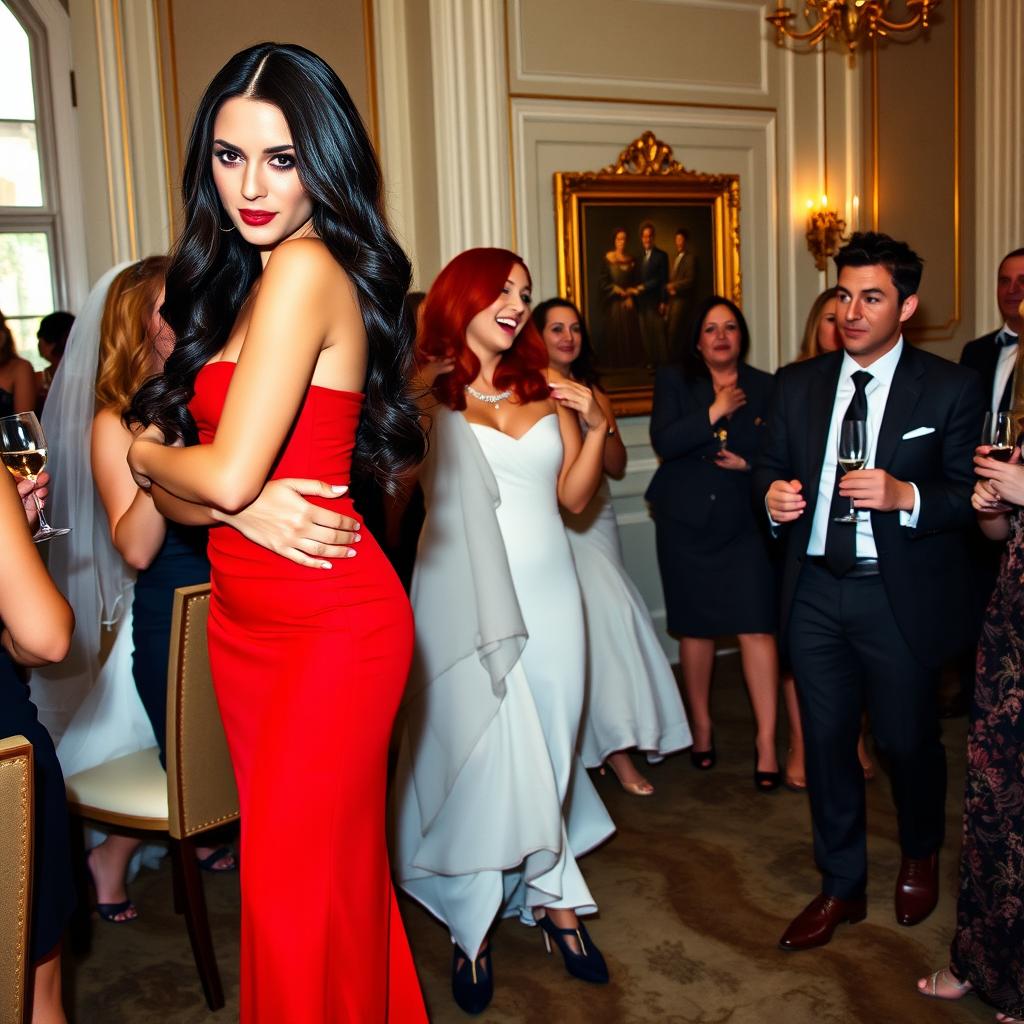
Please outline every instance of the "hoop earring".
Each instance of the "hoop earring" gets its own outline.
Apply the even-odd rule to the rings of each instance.
[[[229,233],[234,230],[236,226],[232,223],[227,229],[218,225],[220,231],[224,233]]]

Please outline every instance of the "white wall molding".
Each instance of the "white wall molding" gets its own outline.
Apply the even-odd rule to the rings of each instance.
[[[998,260],[1007,252],[1024,244],[1024,126],[1021,115],[1021,100],[1024,95],[1024,73],[1020,57],[1024,50],[1024,5],[1018,0],[985,0],[974,4],[976,65],[975,72],[975,134],[976,178],[975,210],[976,232],[975,261],[975,335],[990,330],[994,322],[994,283]]]
[[[680,61],[678,77],[669,78],[653,75],[621,74],[612,66],[597,76],[562,69],[555,71],[530,70],[525,52],[523,0],[510,0],[510,58],[514,82],[520,92],[552,92],[567,93],[576,97],[591,90],[606,96],[622,89],[640,91],[650,97],[656,96],[662,100],[683,102],[686,98],[723,101],[730,97],[737,103],[768,103],[771,98],[770,64],[774,43],[770,32],[764,29],[757,51],[757,67],[743,67],[744,76],[731,81],[727,78],[703,79],[687,75],[684,61]],[[696,9],[701,17],[709,18],[724,12],[742,15],[760,30],[764,24],[770,6],[763,0],[626,0],[630,5],[649,7],[655,6]],[[629,12],[621,14],[620,30],[627,32],[632,19]]]
[[[375,45],[378,106],[380,128],[379,137],[380,157],[384,174],[388,212],[393,229],[414,263],[414,279],[420,280],[417,263],[415,166],[412,142],[413,136],[410,97],[409,63],[407,59],[408,35],[405,0],[374,0]]]
[[[511,246],[512,234],[508,153],[509,148],[504,10],[502,0],[430,0],[430,17],[436,142],[439,188],[440,255],[442,265],[464,249],[475,246]]]

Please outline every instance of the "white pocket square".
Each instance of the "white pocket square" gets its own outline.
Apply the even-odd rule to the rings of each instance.
[[[901,440],[908,440],[927,435],[935,432],[935,427],[920,427],[911,430],[902,435]]]

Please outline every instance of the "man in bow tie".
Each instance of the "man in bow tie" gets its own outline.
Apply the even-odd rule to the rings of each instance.
[[[772,529],[784,542],[780,634],[794,669],[805,734],[807,782],[811,805],[816,863],[823,876],[821,893],[794,919],[779,943],[788,952],[827,944],[839,923],[860,921],[866,913],[867,866],[864,781],[856,750],[863,708],[868,710],[876,745],[888,761],[897,811],[902,859],[895,892],[896,918],[903,925],[917,924],[933,910],[938,898],[938,852],[944,837],[945,760],[936,707],[938,669],[964,643],[967,567],[964,533],[972,525],[973,452],[982,415],[981,385],[976,373],[905,344],[901,328],[917,308],[922,261],[906,244],[875,232],[855,234],[835,259],[838,270],[837,322],[843,349],[781,369],[753,487],[763,499]],[[843,474],[838,464],[844,423],[863,423],[867,439],[864,467]],[[851,502],[861,513],[858,522],[846,522]]]
[[[1024,325],[1019,309],[1024,298],[1024,248],[1018,248],[1004,256],[997,270],[996,299],[1003,323],[1001,328],[967,343],[962,351],[960,363],[977,371],[981,377],[987,410],[994,414],[1012,409],[1019,336]],[[960,689],[943,709],[943,717],[958,717],[968,713],[973,695],[976,648],[986,608],[996,582],[1003,545],[991,542],[976,529],[969,536],[973,625],[970,643],[959,659]]]

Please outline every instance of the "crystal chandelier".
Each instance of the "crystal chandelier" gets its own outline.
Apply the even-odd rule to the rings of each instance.
[[[811,26],[806,32],[798,32],[793,24],[797,15],[784,5],[783,0],[778,0],[777,10],[766,19],[776,27],[777,42],[781,45],[786,37],[814,46],[829,38],[840,39],[852,55],[862,40],[910,30],[920,27],[927,30],[930,16],[941,0],[906,0],[907,16],[905,21],[891,20],[888,16],[889,0],[807,0],[804,6],[804,14]]]

